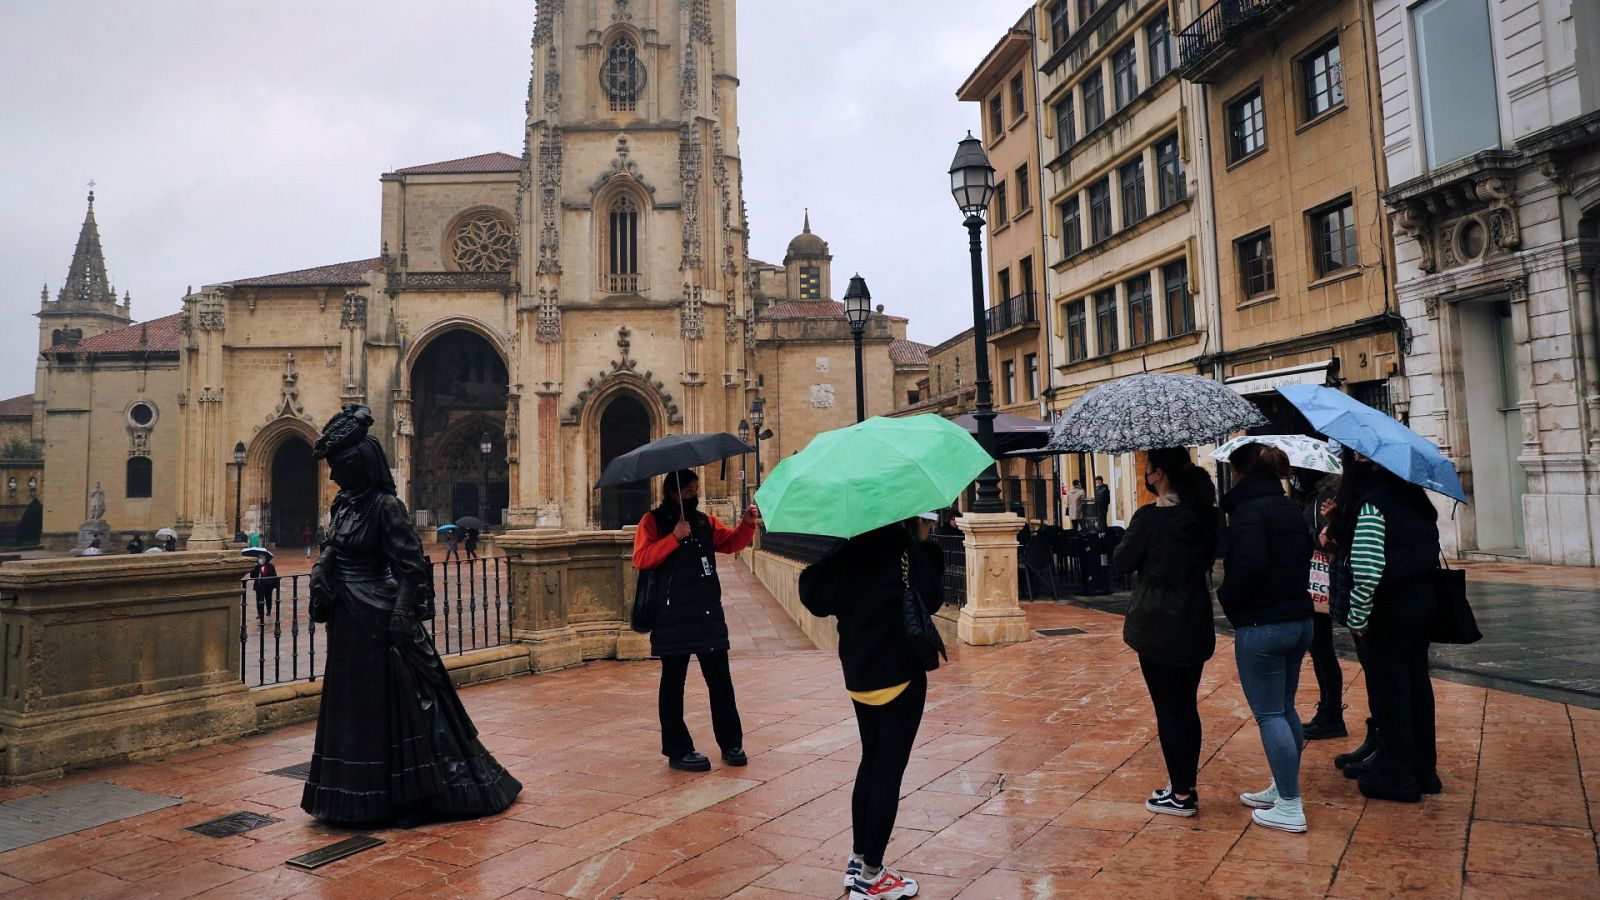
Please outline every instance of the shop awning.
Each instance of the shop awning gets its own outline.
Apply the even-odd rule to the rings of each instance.
[[[1225,379],[1225,384],[1241,396],[1249,396],[1269,393],[1282,386],[1295,385],[1322,385],[1326,383],[1327,375],[1332,364],[1331,360],[1289,367]]]

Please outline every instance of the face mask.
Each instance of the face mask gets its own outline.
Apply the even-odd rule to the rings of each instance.
[[[682,498],[681,503],[682,508],[685,513],[689,513],[697,511],[699,496]]]

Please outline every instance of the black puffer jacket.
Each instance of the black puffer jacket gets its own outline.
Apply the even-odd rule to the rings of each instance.
[[[821,617],[836,616],[839,635],[839,653],[847,691],[870,691],[904,684],[924,672],[907,644],[902,608],[903,586],[901,568],[902,555],[909,554],[909,580],[931,613],[942,604],[942,552],[935,542],[915,543],[903,526],[895,523],[848,540],[802,572],[798,587],[801,601],[812,614]]]
[[[1223,498],[1221,505],[1229,517],[1225,580],[1218,590],[1218,598],[1230,622],[1237,627],[1293,621],[1314,615],[1308,587],[1310,564],[1313,546],[1301,508],[1284,495],[1280,481],[1268,473],[1249,474]]]
[[[652,655],[661,656],[710,653],[730,650],[729,633],[721,600],[720,582],[717,576],[713,549],[714,531],[705,513],[689,513],[691,539],[681,544],[661,566],[653,570],[656,618],[650,635]],[[662,516],[659,533],[670,533],[677,518]]]
[[[1215,651],[1213,608],[1206,578],[1216,554],[1217,540],[1216,511],[1208,506],[1198,510],[1190,505],[1159,506],[1152,504],[1140,508],[1134,515],[1113,556],[1113,567],[1124,573],[1139,574],[1122,634],[1125,642],[1143,657],[1162,665],[1202,665]]]

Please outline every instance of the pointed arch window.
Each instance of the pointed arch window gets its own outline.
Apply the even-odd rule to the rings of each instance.
[[[623,33],[614,38],[609,47],[600,74],[601,85],[607,95],[611,111],[632,111],[636,109],[637,99],[645,84],[645,70],[638,56],[638,47],[631,34]]]
[[[609,293],[636,293],[639,286],[639,237],[640,207],[629,193],[619,193],[608,206],[607,261],[606,283]]]

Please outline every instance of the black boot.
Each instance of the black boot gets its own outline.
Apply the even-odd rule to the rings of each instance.
[[[1377,730],[1373,719],[1369,717],[1366,721],[1367,727],[1367,733],[1361,745],[1354,750],[1335,756],[1334,763],[1335,767],[1342,770],[1350,763],[1368,759],[1376,752],[1378,744]]]
[[[1303,736],[1306,741],[1347,737],[1348,733],[1342,714],[1345,707],[1341,705],[1334,708],[1319,702],[1317,713],[1303,729]]]

